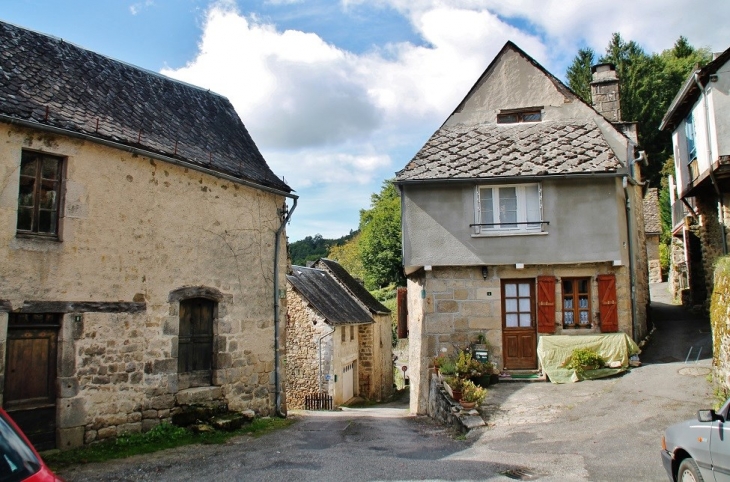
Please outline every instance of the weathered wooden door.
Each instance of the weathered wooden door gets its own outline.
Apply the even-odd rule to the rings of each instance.
[[[535,303],[535,286],[533,280],[520,279],[522,280],[502,280],[503,345],[504,363],[506,369],[537,369],[536,345],[537,341],[536,330]]]
[[[56,412],[57,342],[59,326],[59,315],[51,314],[10,314],[7,341],[7,354],[3,401],[4,408],[15,420],[37,449],[44,450],[56,448]]]
[[[215,315],[216,302],[201,298],[195,298],[181,301],[179,312],[180,320],[178,342],[178,389],[201,386],[209,386],[211,382],[213,345],[213,322]]]
[[[600,319],[601,325],[601,332],[618,332],[618,327],[617,296],[616,289],[616,277],[612,274],[597,275]]]

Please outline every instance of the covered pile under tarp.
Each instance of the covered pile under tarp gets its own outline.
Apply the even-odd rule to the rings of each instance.
[[[585,379],[592,379],[610,376],[625,371],[629,368],[629,358],[640,353],[638,345],[625,333],[614,333],[612,334],[588,335],[563,335],[541,336],[538,343],[537,352],[542,369],[553,383],[562,383],[575,382]],[[587,370],[580,375],[571,369],[563,368],[563,366],[569,359],[576,348],[593,350],[605,360],[606,368]],[[607,368],[613,365],[617,368]]]

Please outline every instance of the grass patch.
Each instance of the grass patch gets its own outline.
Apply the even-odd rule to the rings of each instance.
[[[125,434],[113,440],[105,441],[67,451],[47,453],[43,455],[44,461],[55,471],[75,465],[124,458],[135,455],[146,454],[172,448],[193,444],[221,444],[233,437],[247,434],[257,437],[278,429],[287,427],[294,423],[294,419],[270,418],[260,418],[235,431],[228,432],[218,431],[197,434],[186,428],[178,427],[168,423],[162,423],[146,433]]]

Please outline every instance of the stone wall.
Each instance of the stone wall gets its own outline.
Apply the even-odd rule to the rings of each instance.
[[[0,134],[4,140],[0,148],[0,282],[0,311],[20,311],[45,303],[65,309],[59,333],[59,399],[58,418],[60,447],[66,448],[129,430],[134,431],[152,427],[150,420],[166,419],[177,394],[177,339],[179,323],[179,300],[170,299],[172,293],[187,287],[202,287],[217,294],[218,317],[214,322],[213,385],[219,387],[222,400],[233,410],[251,409],[264,416],[274,413],[274,316],[272,302],[275,285],[273,277],[274,235],[281,222],[278,212],[285,198],[200,172],[84,141],[2,124]],[[59,240],[16,237],[20,159],[22,149],[31,149],[63,157],[66,171],[63,189],[62,227]],[[279,286],[284,286],[287,259],[285,248],[279,252]],[[4,353],[6,325],[2,329],[0,351]],[[142,305],[142,312],[124,308]],[[282,300],[282,312],[286,312],[286,300]]]
[[[323,317],[310,308],[307,303],[290,285],[287,290],[287,304],[286,377],[287,407],[294,409],[304,409],[305,396],[325,391],[330,392],[330,384],[325,381],[323,375],[332,371],[333,338],[332,334],[322,339],[322,361],[321,374],[319,365],[320,359],[318,339],[327,333],[332,332],[331,326],[327,325]],[[323,379],[319,380],[320,374]]]
[[[490,357],[499,369],[503,369],[502,348],[501,279],[527,279],[534,280],[541,275],[550,275],[558,278],[556,285],[556,334],[574,335],[600,333],[600,322],[597,315],[599,308],[596,275],[612,273],[616,275],[617,302],[619,330],[633,336],[630,283],[628,266],[612,266],[608,262],[582,265],[526,266],[522,269],[503,266],[489,267],[487,279],[483,278],[481,267],[433,267],[431,271],[422,271],[408,279],[409,328],[411,393],[411,411],[415,413],[425,413],[428,399],[428,376],[432,369],[432,359],[441,353],[453,354],[457,348],[465,348],[476,339],[478,334],[484,334],[492,347]],[[591,277],[591,306],[594,314],[593,329],[562,329],[561,288],[559,280],[563,277]],[[645,307],[637,306],[637,327],[640,334],[646,332]]]
[[[373,352],[374,334],[375,324],[369,324],[365,325],[358,325],[358,343],[359,347],[358,362],[358,367],[359,377],[358,383],[360,396],[367,398],[379,399],[379,390],[376,391],[375,381],[376,381],[374,372],[376,367]]]
[[[713,378],[719,393],[727,397],[730,393],[730,258],[725,257],[718,260],[714,275],[714,289],[711,299],[711,308],[710,313],[713,341]]]

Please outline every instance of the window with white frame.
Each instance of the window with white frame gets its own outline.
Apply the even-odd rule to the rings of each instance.
[[[476,218],[474,226],[475,234],[501,234],[541,232],[543,224],[542,213],[542,191],[539,183],[526,184],[503,185],[493,186],[477,186],[476,191]]]

